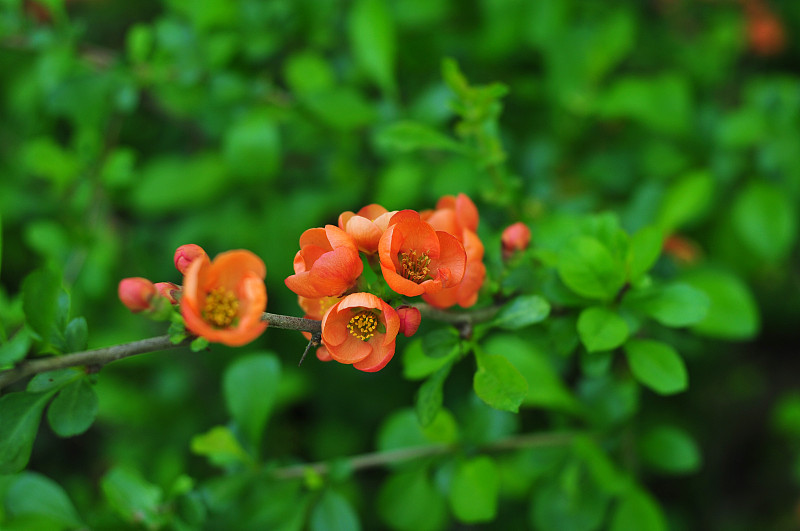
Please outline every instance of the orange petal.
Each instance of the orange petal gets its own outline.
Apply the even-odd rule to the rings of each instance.
[[[331,225],[326,225],[324,229],[328,240],[332,249],[336,249],[340,247],[348,248],[357,251],[357,246],[353,237],[338,227]]]
[[[460,282],[463,278],[466,265],[466,253],[462,244],[454,236],[442,231],[436,231],[439,240],[441,252],[440,256],[436,259],[432,259],[430,267],[435,270],[447,268],[449,271],[449,277],[444,287],[449,287]]]
[[[373,203],[365,206],[358,211],[357,215],[361,216],[373,221],[380,216],[387,213],[387,209],[382,206],[378,204]]]
[[[339,345],[333,346],[325,342],[323,337],[323,342],[328,350],[332,358],[340,363],[351,364],[358,362],[368,357],[373,351],[373,346],[367,341],[363,341],[358,339],[351,335],[348,340]]]
[[[357,250],[344,247],[340,247],[323,255],[315,262],[310,271],[311,275],[309,279],[314,288],[318,293],[317,297],[330,296],[338,296],[352,286],[363,271],[363,266]]]
[[[360,308],[384,309],[382,307],[384,303],[380,298],[370,293],[362,292],[351,294],[342,299],[342,300],[339,304],[339,309]]]
[[[389,222],[389,226],[402,222],[409,221],[420,221],[420,217],[419,213],[413,210],[407,209],[400,211],[396,212],[391,218]]]
[[[455,201],[455,209],[458,220],[462,227],[476,232],[479,222],[479,214],[476,206],[468,196],[460,192]]]
[[[314,245],[325,249],[326,250],[331,250],[332,248],[327,236],[325,229],[321,228],[311,228],[304,231],[299,240],[300,249],[310,245]]]
[[[380,348],[374,348],[369,356],[354,364],[354,367],[359,370],[366,372],[375,372],[383,368],[393,357],[395,350],[395,342],[393,339],[389,345],[385,345]]]
[[[348,221],[346,227],[346,232],[354,238],[360,251],[371,254],[377,251],[379,241],[383,233],[373,222],[366,218],[361,216],[353,216]]]
[[[208,275],[207,282],[215,286],[220,286],[233,291],[241,278],[246,274],[251,272],[261,279],[264,279],[266,275],[266,267],[263,261],[257,256],[251,252],[246,250],[233,250],[221,253],[214,258],[208,270]],[[201,285],[201,290],[205,287]]]

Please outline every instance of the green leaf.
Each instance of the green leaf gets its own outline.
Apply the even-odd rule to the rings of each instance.
[[[574,455],[580,458],[593,479],[597,487],[607,494],[615,495],[627,488],[630,482],[627,476],[619,471],[607,452],[603,449],[589,436],[581,435],[574,438],[573,445]]]
[[[656,226],[646,226],[631,236],[628,254],[628,273],[631,282],[636,283],[645,274],[650,270],[657,260],[661,253],[663,242],[663,233]]]
[[[140,63],[145,62],[153,49],[154,37],[152,29],[147,25],[139,23],[132,26],[128,31],[126,38],[126,45],[128,57],[132,63]]]
[[[59,296],[61,292],[61,279],[56,273],[49,269],[40,269],[28,275],[23,282],[22,293],[23,308],[29,327],[44,340],[48,340],[56,328],[56,319],[58,314]]]
[[[631,488],[621,496],[612,517],[610,531],[668,531],[667,523],[662,511],[656,500],[646,492],[638,488]]]
[[[693,326],[692,330],[703,335],[716,338],[732,340],[740,340],[755,337],[760,328],[760,321],[757,304],[747,285],[738,277],[727,271],[715,269],[705,269],[692,271],[684,275],[683,280],[695,288],[705,293],[710,302],[705,318]]]
[[[395,83],[394,76],[396,49],[395,30],[392,17],[385,0],[357,0],[352,7],[348,19],[348,29],[352,53],[363,69],[384,92],[392,94],[395,90]]]
[[[377,447],[380,451],[384,451],[436,443],[452,444],[458,440],[458,427],[452,413],[442,407],[432,422],[428,426],[422,427],[414,410],[410,409],[403,409],[396,412],[389,417],[380,428],[377,440]]]
[[[87,378],[83,378],[66,385],[57,395],[48,408],[47,417],[49,423],[54,432],[62,437],[70,437],[85,432],[93,423],[98,410],[98,398]]]
[[[643,459],[653,468],[664,473],[675,474],[687,474],[697,471],[701,465],[702,459],[698,446],[690,435],[684,430],[675,426],[663,425],[652,428],[643,435],[640,441],[640,452]]]
[[[420,150],[440,150],[458,152],[463,151],[463,147],[458,142],[446,135],[422,123],[410,121],[399,121],[380,130],[377,135],[375,141],[380,148],[404,153]]]
[[[703,320],[707,314],[710,302],[708,297],[701,291],[685,283],[674,283],[664,286],[630,293],[625,302],[642,311],[664,326],[675,327],[682,327],[694,324]]]
[[[332,490],[328,489],[323,494],[311,512],[309,523],[309,529],[312,531],[357,531],[361,529],[357,514],[347,500],[339,494]]]
[[[685,77],[667,73],[654,77],[618,77],[616,81],[598,101],[598,111],[601,117],[612,118],[630,118],[653,130],[670,134],[678,134],[686,131],[689,126],[692,108],[690,87]]]
[[[443,528],[447,520],[447,506],[445,498],[430,482],[425,468],[417,468],[410,471],[405,471],[393,474],[382,484],[378,497],[378,512],[385,523],[393,529],[401,531],[436,531]]]
[[[624,266],[614,259],[608,249],[596,238],[585,236],[580,236],[572,239],[560,252],[557,267],[560,278],[572,291],[586,297],[605,300],[612,299],[618,292],[625,282],[626,272]]]
[[[440,369],[426,380],[419,388],[416,398],[416,411],[420,424],[424,427],[430,424],[438,414],[441,408],[443,400],[443,386],[452,366],[453,365],[449,364]]]
[[[403,367],[403,374],[406,379],[413,380],[418,380],[423,379],[432,374],[451,362],[459,353],[459,349],[452,349],[449,354],[443,357],[434,358],[426,355],[423,346],[423,342],[421,338],[416,338],[409,342],[403,351],[402,359]]]
[[[597,488],[591,481],[584,478],[580,474],[566,479],[563,472],[559,481],[550,481],[534,491],[531,507],[530,519],[535,529],[543,531],[593,531],[599,529],[603,521],[608,503],[608,496]],[[566,469],[571,473],[575,468]]]
[[[732,209],[732,219],[733,227],[749,250],[759,258],[771,262],[776,262],[786,258],[796,240],[798,219],[795,203],[791,195],[768,183],[755,180],[742,190],[734,202]]]
[[[227,130],[223,142],[223,151],[226,163],[234,174],[250,181],[267,182],[279,171],[281,161],[281,145],[279,132],[274,120],[267,113],[255,111],[245,116]]]
[[[216,426],[205,433],[196,435],[192,438],[190,447],[192,452],[196,454],[206,456],[212,464],[223,467],[239,463],[247,464],[252,462],[251,458],[241,446],[229,428],[222,426]]]
[[[528,392],[528,383],[518,369],[502,355],[493,355],[482,354],[477,355],[478,369],[474,375],[473,386],[476,393],[484,402],[493,408],[506,411],[517,412]]]
[[[460,462],[457,467],[448,494],[451,507],[456,518],[465,523],[473,523],[488,522],[496,518],[499,488],[499,476],[496,464],[492,459],[484,455]]]
[[[85,371],[74,367],[69,368],[54,370],[38,374],[28,383],[26,390],[29,392],[40,392],[44,391],[57,390],[85,375]]]
[[[53,394],[52,392],[33,393],[27,392],[13,392],[0,397],[0,410],[4,419],[0,423],[0,474],[5,474],[17,472],[25,467],[29,459],[33,443],[37,432],[43,409]]]
[[[135,470],[119,466],[109,471],[101,480],[101,488],[110,506],[129,523],[139,525],[144,524],[151,528],[159,528],[164,519],[159,507],[162,502],[163,496],[161,488],[148,482]]]
[[[702,217],[707,211],[712,201],[715,189],[711,174],[705,170],[693,172],[672,183],[664,193],[660,208],[656,217],[656,224],[667,234],[693,223]]]
[[[449,357],[460,350],[460,342],[458,332],[452,327],[438,328],[426,334],[422,338],[422,349],[425,355],[432,358],[440,358]]]
[[[335,84],[335,75],[329,63],[320,55],[312,51],[305,51],[290,56],[284,65],[284,76],[287,83],[293,92],[299,96],[318,93],[331,89]]]
[[[65,330],[66,352],[76,352],[86,350],[88,339],[88,327],[86,319],[83,317],[76,317],[70,321]]]
[[[52,480],[40,474],[32,472],[24,472],[14,477],[5,496],[4,503],[10,516],[17,518],[27,516],[44,517],[51,521],[70,528],[85,527],[71,501],[63,488]]]
[[[542,321],[547,318],[550,312],[550,304],[543,298],[537,295],[523,295],[515,298],[501,309],[494,319],[492,325],[509,330],[517,330]]]
[[[277,357],[273,354],[253,354],[236,360],[225,370],[223,385],[225,398],[227,407],[234,420],[253,447],[257,449],[265,425],[274,402],[277,392],[281,374],[281,366]]]
[[[662,342],[651,340],[631,340],[625,346],[628,361],[634,377],[641,383],[660,394],[666,395],[684,391],[688,386],[688,377],[685,365],[679,354],[670,346]]]
[[[504,356],[520,372],[527,382],[528,390],[522,403],[527,406],[533,406],[571,411],[578,409],[578,404],[562,380],[549,359],[541,350],[524,339],[512,334],[501,334],[492,336],[482,344],[483,350],[489,354],[498,354]]]
[[[31,343],[31,337],[28,329],[23,327],[11,339],[0,345],[0,367],[11,365],[25,358],[30,349]]]
[[[583,310],[578,318],[577,327],[580,338],[588,352],[595,352],[611,350],[620,346],[627,340],[629,333],[626,321],[615,312],[603,307],[591,307]]]

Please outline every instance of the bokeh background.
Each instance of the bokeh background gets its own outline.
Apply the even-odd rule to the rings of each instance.
[[[335,222],[339,213],[377,202],[391,209],[430,208],[441,195],[466,192],[480,208],[483,242],[496,248],[501,228],[520,219],[534,228],[552,215],[615,211],[629,231],[654,223],[671,236],[663,274],[701,265],[727,281],[725,291],[747,308],[745,321],[716,323],[709,340],[675,336],[687,355],[692,384],[688,392],[669,399],[644,393],[634,427],[652,418],[670,419],[691,435],[689,448],[672,468],[636,464],[674,529],[795,529],[800,527],[800,273],[797,239],[800,186],[800,3],[793,0],[619,0],[599,2],[575,0],[225,0],[113,2],[106,0],[4,0],[0,6],[0,219],[2,223],[0,322],[8,334],[23,321],[19,293],[26,274],[46,264],[59,269],[72,299],[72,312],[88,321],[90,348],[164,334],[164,326],[130,314],[116,299],[117,281],[129,275],[179,283],[171,255],[181,243],[198,243],[211,254],[246,247],[265,259],[270,312],[302,315],[285,285],[302,230]],[[295,367],[305,343],[300,334],[271,329],[246,349],[193,353],[181,351],[140,356],[104,368],[96,386],[101,401],[97,423],[83,436],[61,440],[42,427],[29,468],[59,482],[92,528],[117,530],[125,521],[97,485],[110,468],[122,463],[165,492],[184,474],[202,481],[220,473],[188,447],[193,436],[227,420],[220,377],[231,360],[251,352],[273,351],[284,362],[278,400],[261,453],[284,462],[331,459],[375,450],[377,432],[390,414],[411,407],[418,384],[404,380],[399,361],[374,376],[311,359]],[[444,58],[454,58],[471,84],[506,86],[505,95],[488,108],[483,133],[454,129],[458,114],[442,71]],[[374,501],[386,472],[371,469],[341,487],[368,530],[390,525]],[[271,485],[240,502],[238,528],[259,528],[264,498],[295,508],[293,496]],[[508,486],[495,530],[533,526],[520,500],[528,482],[517,490]],[[517,421],[503,415],[488,420],[464,405],[465,430],[506,430]],[[496,139],[469,156],[450,146],[448,139]],[[470,528],[443,519],[440,528]]]

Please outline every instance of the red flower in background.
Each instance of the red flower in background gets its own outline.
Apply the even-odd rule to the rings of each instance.
[[[306,298],[315,299],[340,296],[353,285],[361,274],[363,269],[355,239],[344,231],[332,225],[328,225],[323,228],[313,228],[305,231],[300,238],[300,249],[294,259],[294,274],[285,279],[286,286],[295,293]]]
[[[515,252],[527,249],[530,243],[531,237],[531,231],[527,226],[521,222],[517,222],[503,229],[501,238],[503,250],[503,255],[507,258]]]
[[[422,220],[417,212],[410,210],[405,210],[397,213],[391,218],[389,226],[381,238],[379,245],[380,264],[384,278],[392,290],[403,295],[412,296],[435,292],[458,284],[463,278],[466,265],[466,254],[463,246],[455,236],[443,231],[437,231],[428,223]]]
[[[378,297],[368,293],[355,293],[347,296],[330,308],[323,317],[321,338],[325,351],[317,353],[318,358],[323,359],[329,356],[340,363],[351,364],[357,369],[367,372],[374,372],[380,370],[390,361],[394,354],[396,337],[400,327],[400,320],[394,309]]]
[[[763,0],[749,0],[744,3],[746,22],[747,37],[751,48],[756,54],[763,56],[776,55],[784,49],[786,44],[786,38],[784,26],[781,20]]]
[[[356,213],[349,211],[342,213],[339,217],[338,222],[339,228],[343,230],[354,237],[359,250],[368,254],[374,254],[378,249],[378,244],[381,237],[387,228],[390,218],[397,212],[389,212],[383,207],[377,204],[371,204],[362,208]]]
[[[261,318],[268,302],[265,284],[266,268],[262,260],[251,252],[244,250],[235,250],[219,254],[213,261],[193,260],[184,275],[183,294],[180,302],[181,312],[188,330],[212,342],[217,342],[232,346],[241,346],[257,338],[268,325]]]

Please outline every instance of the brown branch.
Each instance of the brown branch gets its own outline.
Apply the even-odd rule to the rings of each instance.
[[[358,455],[344,459],[352,471],[377,467],[429,457],[448,454],[458,450],[459,446],[451,444],[433,444]],[[568,445],[579,432],[556,432],[554,433],[535,433],[518,435],[496,441],[480,447],[481,452],[495,452],[538,447]],[[294,479],[304,477],[308,471],[312,471],[320,475],[324,475],[330,472],[330,466],[326,461],[313,463],[293,465],[273,470],[270,474],[277,479]]]

